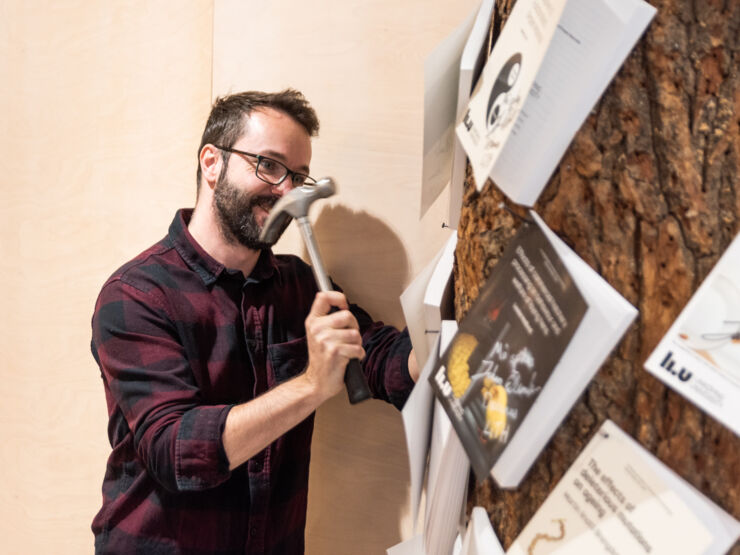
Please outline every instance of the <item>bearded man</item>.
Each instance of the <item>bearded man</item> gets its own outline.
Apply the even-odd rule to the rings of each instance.
[[[165,237],[116,271],[105,283],[98,298],[92,322],[92,353],[100,368],[109,413],[108,436],[112,448],[103,483],[103,505],[92,524],[96,553],[198,554],[211,553],[303,553],[309,462],[314,410],[343,388],[344,369],[351,358],[360,358],[373,396],[402,407],[419,373],[407,333],[372,320],[361,308],[349,304],[341,292],[319,293],[309,266],[295,256],[275,255],[258,237],[273,204],[294,186],[310,186],[311,138],[319,132],[317,115],[300,92],[289,90],[276,93],[246,92],[217,99],[210,113],[198,153],[196,208],[177,211]]]

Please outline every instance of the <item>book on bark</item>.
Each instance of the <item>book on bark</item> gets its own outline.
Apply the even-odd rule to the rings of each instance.
[[[449,416],[479,480],[491,475],[502,488],[515,488],[637,313],[631,305],[553,233],[534,212],[530,212],[532,221],[523,225],[506,249],[429,378],[434,392]]]
[[[529,206],[533,205],[574,136],[657,11],[643,0],[518,0],[495,44],[466,110],[456,128],[457,135],[470,160],[478,190],[482,189],[488,177],[514,202]]]

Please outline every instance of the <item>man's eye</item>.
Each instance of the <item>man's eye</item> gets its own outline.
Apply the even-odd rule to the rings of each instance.
[[[294,174],[293,178],[293,182],[294,186],[303,186],[306,180],[306,176],[298,174]]]
[[[269,171],[273,171],[277,168],[277,164],[273,161],[272,160],[263,158],[261,161],[261,165],[265,170]]]

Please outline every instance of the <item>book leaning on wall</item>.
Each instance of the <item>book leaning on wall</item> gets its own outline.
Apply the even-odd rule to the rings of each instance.
[[[621,555],[645,554],[660,555],[719,555],[726,553],[740,535],[740,524],[672,471],[612,422],[606,420],[508,550],[507,555],[562,553],[566,554],[577,553]]]
[[[501,488],[516,488],[556,429],[637,314],[631,305],[553,233],[532,210],[532,221],[523,225],[506,249],[429,379],[435,394],[446,411],[463,445],[478,479],[483,480],[490,474]]]

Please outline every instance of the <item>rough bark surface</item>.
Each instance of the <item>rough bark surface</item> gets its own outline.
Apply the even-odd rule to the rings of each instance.
[[[558,430],[520,487],[514,491],[500,491],[491,480],[472,484],[468,504],[485,506],[502,544],[507,549],[604,420],[610,418],[676,472],[736,518],[740,519],[740,438],[647,373],[642,364],[740,228],[740,0],[650,0],[659,11],[648,30],[579,131],[535,207],[550,227],[641,312],[638,318]],[[468,171],[459,230],[455,272],[456,314],[458,321],[464,316],[520,222],[511,212],[516,211],[490,181],[479,194]],[[497,21],[504,21],[515,1],[497,0]],[[731,551],[740,555],[740,544]]]

